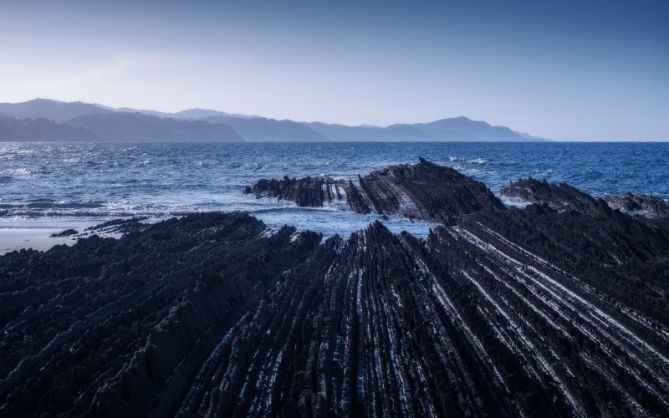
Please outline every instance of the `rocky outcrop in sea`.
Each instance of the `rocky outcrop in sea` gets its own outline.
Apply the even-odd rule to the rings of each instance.
[[[566,211],[575,211],[590,214],[604,212],[608,209],[616,210],[663,229],[669,228],[669,202],[654,196],[632,193],[624,193],[605,196],[599,199],[593,197],[565,183],[554,184],[530,178],[513,181],[499,192],[503,197],[514,199],[517,203],[546,205],[559,212]]]
[[[251,191],[316,206],[328,201],[332,187],[352,188],[336,197],[343,202],[365,203],[367,210],[444,221],[423,240],[406,233],[393,234],[379,221],[348,237],[335,236],[325,240],[318,234],[289,227],[273,230],[246,213],[198,214],[142,226],[130,221],[121,239],[87,237],[71,247],[59,246],[46,252],[22,251],[0,256],[0,416],[72,415],[77,416],[473,416],[515,417],[610,416],[664,416],[669,406],[669,229],[624,213],[577,190],[546,184],[548,197],[559,196],[560,206],[538,198],[525,208],[505,208],[481,183],[423,160],[417,164],[396,166],[360,178],[360,184],[319,179],[281,180]]]
[[[649,218],[669,218],[669,202],[663,199],[653,196],[641,194],[626,193],[612,195],[606,196],[605,199],[610,206],[623,212],[633,215],[643,216]]]
[[[421,158],[419,163],[396,165],[359,177],[357,182],[335,179],[328,177],[308,177],[300,179],[286,177],[282,180],[270,179],[263,179],[245,189],[245,193],[254,194],[258,197],[271,197],[294,202],[301,207],[318,207],[342,200],[348,208],[359,213],[375,212],[386,215],[397,215],[409,218],[445,222],[449,217],[471,213],[484,209],[503,208],[502,204],[484,184],[466,176],[451,168],[435,164]]]

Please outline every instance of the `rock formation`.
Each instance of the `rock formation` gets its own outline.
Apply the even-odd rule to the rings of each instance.
[[[68,229],[61,232],[51,234],[51,237],[66,237],[76,235],[78,234],[78,231],[73,229]]]
[[[393,214],[415,219],[422,219],[440,222],[447,222],[449,217],[476,212],[483,209],[502,208],[502,204],[483,184],[468,177],[451,168],[437,165],[421,158],[418,164],[408,164],[396,165],[359,177],[357,183],[325,177],[295,179],[286,177],[282,180],[264,179],[245,189],[245,193],[251,193],[259,197],[273,197],[294,202],[299,206],[310,207],[318,207],[336,201],[345,201],[349,208],[360,213],[375,212],[388,215]]]
[[[243,193],[250,194],[255,194],[257,198],[268,197],[294,202],[299,206],[304,207],[321,207],[325,204],[345,200],[348,193],[352,193],[353,188],[352,183],[341,180],[337,180],[327,177],[307,177],[299,179],[286,177],[281,180],[271,179],[261,179],[253,185],[245,188]]]
[[[631,215],[637,215],[649,218],[669,218],[669,202],[660,198],[654,196],[630,193],[621,193],[623,194],[610,195],[605,198],[610,207]]]
[[[669,231],[620,212],[585,194],[566,193],[557,209],[541,202],[522,209],[504,209],[487,189],[459,174],[423,161],[416,165],[396,166],[361,178],[359,184],[310,179],[271,182],[252,191],[314,205],[339,198],[333,189],[355,210],[357,203],[382,213],[411,213],[427,219],[449,219],[448,225],[436,227],[424,241],[406,233],[393,235],[379,221],[347,238],[335,236],[323,242],[320,235],[287,227],[271,231],[259,220],[244,214],[197,214],[149,225],[133,223],[121,240],[87,237],[71,247],[59,246],[47,252],[23,251],[0,256],[0,416],[70,415],[75,416],[485,416],[506,417],[529,416],[664,416],[669,406]],[[400,196],[410,198],[412,211],[405,212]]]
[[[634,217],[644,222],[659,228],[669,230],[669,202],[654,196],[630,193],[624,193],[606,196],[602,199],[597,199],[565,183],[556,184],[529,178],[516,181],[501,189],[502,196],[513,198],[525,203],[546,205],[559,212],[568,211],[573,211],[590,214],[605,213],[610,209],[615,210]]]
[[[511,183],[505,187],[501,189],[501,195],[507,197],[515,198],[530,204],[545,204],[555,210],[560,211],[571,210],[583,212],[588,212],[596,210],[598,204],[596,199],[589,195],[565,183],[556,184],[550,183],[545,180],[541,181],[530,177],[526,179],[521,179]]]

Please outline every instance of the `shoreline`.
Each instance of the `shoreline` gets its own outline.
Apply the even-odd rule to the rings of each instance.
[[[71,246],[75,244],[79,238],[84,238],[90,235],[85,232],[86,228],[99,224],[104,221],[92,220],[72,220],[48,218],[36,220],[23,225],[12,223],[4,223],[0,222],[0,256],[4,255],[13,251],[28,250],[47,251],[57,245],[66,245]],[[66,236],[60,237],[52,237],[52,234],[57,234],[69,229],[73,229],[79,232],[75,235]]]
[[[51,234],[63,232],[63,228],[0,228],[0,256],[14,251],[18,251],[22,249],[31,249],[41,251],[46,251],[57,245],[64,244],[70,246],[77,242],[77,238],[67,237],[52,237]]]

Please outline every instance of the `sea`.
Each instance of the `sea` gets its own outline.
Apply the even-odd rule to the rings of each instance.
[[[340,210],[336,205],[317,209],[297,207],[291,203],[243,194],[243,188],[262,178],[300,177],[325,175],[349,180],[392,164],[417,162],[419,156],[436,163],[452,167],[483,182],[495,193],[511,181],[527,177],[567,183],[597,196],[627,191],[643,193],[669,198],[669,143],[572,143],[550,142],[523,143],[305,143],[107,144],[66,143],[0,143],[0,237],[21,236],[21,231],[79,229],[113,219],[141,216],[153,221],[196,212],[219,211],[248,211],[275,229],[285,224],[321,232],[325,236],[336,234],[347,235],[379,219],[395,232],[404,230],[423,237],[433,225],[394,217],[382,219],[375,215],[360,215]]]

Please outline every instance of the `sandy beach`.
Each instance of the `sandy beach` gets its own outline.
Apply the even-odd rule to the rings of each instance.
[[[69,245],[76,243],[76,238],[68,237],[51,237],[52,234],[62,232],[63,228],[4,228],[0,230],[0,255],[16,250],[25,249],[33,249],[42,251],[46,251],[56,245],[64,244]]]

